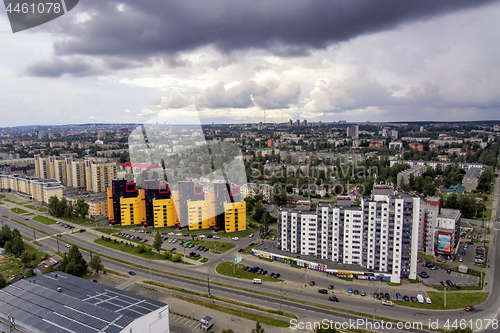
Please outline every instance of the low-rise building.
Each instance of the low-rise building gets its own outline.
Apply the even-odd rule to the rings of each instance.
[[[480,182],[480,178],[482,171],[482,169],[478,168],[472,168],[467,171],[467,172],[463,179],[462,183],[465,188],[466,191],[469,192],[476,190]]]

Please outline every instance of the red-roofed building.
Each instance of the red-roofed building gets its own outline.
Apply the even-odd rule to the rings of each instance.
[[[370,148],[379,148],[380,150],[381,146],[381,143],[379,142],[377,142],[373,141],[375,142],[370,142],[369,147]]]
[[[410,145],[411,149],[415,149],[419,151],[423,151],[424,150],[423,148],[423,144],[421,143],[411,143]]]
[[[139,173],[145,170],[163,169],[161,167],[161,166],[143,163],[134,163],[129,162],[121,164],[122,169],[126,171],[126,172],[130,174]]]

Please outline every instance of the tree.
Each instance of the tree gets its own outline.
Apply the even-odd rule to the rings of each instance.
[[[3,275],[1,273],[0,276],[0,289],[2,289],[7,286],[7,282]]]
[[[152,245],[155,250],[160,254],[161,248],[163,241],[162,237],[159,232],[157,232],[155,237],[153,245]]]
[[[257,201],[254,208],[255,210],[254,214],[252,216],[258,223],[261,219],[265,211],[264,209],[261,201]]]
[[[53,216],[57,216],[57,212],[59,200],[57,196],[53,196],[49,198],[48,207],[48,213]]]
[[[61,270],[69,274],[77,276],[82,276],[86,272],[87,268],[87,263],[83,258],[77,246],[73,245],[70,249],[68,255],[64,256],[61,262],[61,267],[60,265]]]
[[[262,327],[258,321],[256,324],[256,327],[253,329],[252,329],[251,333],[265,333],[265,331]]]
[[[172,258],[172,254],[171,251],[167,250],[163,252],[163,255],[167,260]]]
[[[182,256],[180,254],[176,254],[172,256],[172,261],[174,262],[178,262],[182,261]]]
[[[10,240],[12,239],[12,233],[10,228],[8,225],[4,225],[1,230],[0,233],[0,247],[4,247],[5,243]]]
[[[78,199],[76,202],[74,209],[75,213],[83,218],[87,215],[89,209],[89,205],[86,203],[84,199]]]
[[[103,266],[99,255],[94,255],[92,258],[92,259],[89,264],[89,267],[96,272],[97,275],[100,271],[104,270],[104,266]]]

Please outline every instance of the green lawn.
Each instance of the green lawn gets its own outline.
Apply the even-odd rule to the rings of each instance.
[[[148,252],[140,253],[138,251],[138,247],[136,246],[129,245],[129,241],[121,243],[122,242],[118,240],[116,244],[113,240],[109,242],[100,238],[99,238],[94,241],[97,244],[101,245],[134,255],[147,259],[156,260],[167,260],[167,259],[153,250]],[[184,263],[182,260],[180,263]],[[146,246],[148,248],[152,248],[147,246]]]
[[[47,211],[47,208],[46,207],[42,207],[38,208],[32,205],[23,205],[27,208],[31,208],[29,209],[40,211],[38,212],[43,212]]]
[[[0,202],[0,204],[6,204],[4,202]]]
[[[24,268],[24,266],[21,261],[17,258],[9,258],[8,256],[4,256],[2,261],[0,261],[0,274],[4,276],[7,280],[12,276],[19,272],[20,271]]]
[[[119,231],[115,229],[101,228],[96,228],[95,230],[99,232],[104,233],[109,235],[119,232]]]
[[[234,237],[238,237],[240,238],[245,237],[255,232],[254,231],[254,230],[250,228],[246,229],[248,230],[235,232],[230,233],[220,232],[217,234],[221,237],[231,238]]]
[[[92,223],[96,223],[93,219],[83,218],[80,216],[76,217],[71,218],[73,219],[64,218],[60,218],[68,222],[79,224],[85,224]]]
[[[43,224],[48,225],[55,224],[56,222],[55,220],[48,218],[44,216],[39,215],[34,217],[33,216],[33,220],[43,223]]]
[[[483,302],[487,299],[489,293],[483,292],[455,293],[446,293],[446,309],[444,306],[444,293],[440,292],[427,292],[428,295],[432,302],[432,304],[413,302],[398,301],[394,301],[394,304],[408,307],[426,309],[439,310],[443,310],[460,309],[470,305],[474,306]]]
[[[0,194],[0,199],[4,199],[5,197],[6,196],[2,194],[1,196]]]
[[[16,208],[18,207],[10,209],[13,213],[18,214],[22,214],[27,213],[27,211],[20,208]]]
[[[484,215],[484,221],[490,221],[491,219],[492,213],[492,209],[486,209]],[[480,214],[478,211],[478,218],[477,216],[475,220],[483,221],[482,211]]]
[[[208,258],[204,258],[203,259],[202,258],[200,262],[202,263],[205,263],[209,261],[209,259]]]
[[[260,244],[255,244],[247,248],[242,252],[244,253],[252,253],[252,249],[258,245]]]
[[[219,274],[227,276],[239,278],[244,279],[252,280],[255,278],[261,279],[263,281],[281,282],[283,280],[273,278],[266,275],[262,275],[245,271],[242,269],[246,266],[242,264],[237,264],[235,270],[233,267],[233,260],[228,262],[224,262],[217,265],[216,270]],[[236,275],[233,274],[233,271],[235,271]]]

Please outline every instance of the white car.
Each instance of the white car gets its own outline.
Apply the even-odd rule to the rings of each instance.
[[[178,236],[182,236],[182,233],[177,233],[174,235]]]
[[[168,235],[175,235],[175,233],[173,232],[169,232]]]
[[[427,304],[431,304],[432,303],[430,298],[429,297],[425,297],[425,300]]]
[[[214,234],[213,239],[220,239],[220,236],[216,235],[215,236]]]
[[[240,239],[237,237],[233,237],[232,240],[237,241]]]
[[[65,247],[70,248],[71,246],[69,244],[65,244]]]
[[[251,238],[255,235],[253,233],[248,236]]]
[[[175,239],[171,242],[173,243],[177,243],[177,239]]]
[[[203,235],[200,235],[199,238],[205,238],[207,236]]]
[[[169,241],[167,242],[172,243],[173,239],[169,239]]]
[[[463,258],[461,256],[458,261],[461,262],[463,262]]]

